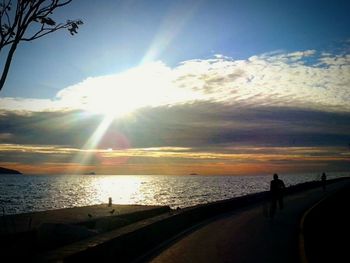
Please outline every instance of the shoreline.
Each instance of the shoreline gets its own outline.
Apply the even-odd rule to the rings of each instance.
[[[34,176],[23,177],[11,176],[0,177],[0,189],[2,193],[0,215],[11,215],[44,211],[72,207],[79,207],[99,204],[103,201],[107,202],[108,197],[112,197],[116,203],[145,205],[168,205],[173,209],[190,207],[195,205],[227,199],[254,193],[263,192],[269,189],[270,181],[270,176],[243,176],[239,177],[233,176],[218,177],[214,176],[187,176],[180,180],[175,177],[141,176],[128,177],[110,176],[106,177],[84,176],[66,176],[53,177],[52,181],[49,176],[42,177]],[[319,178],[313,174],[304,174],[300,176],[283,174],[281,176],[287,187],[305,182],[313,181]],[[328,178],[341,178],[348,174],[330,174]],[[192,187],[196,184],[200,187]],[[94,195],[88,194],[93,192]]]
[[[122,215],[114,216],[101,217],[100,224],[105,225],[105,231],[92,233],[80,232],[81,228],[79,228],[78,234],[85,237],[81,239],[56,248],[48,254],[42,248],[38,250],[38,244],[33,243],[32,249],[36,250],[36,255],[44,253],[46,258],[66,257],[70,257],[74,255],[85,255],[88,246],[91,253],[91,245],[93,242],[93,253],[99,254],[112,244],[116,245],[120,240],[124,240],[125,235],[129,236],[130,242],[135,242],[134,233],[137,237],[141,233],[151,235],[147,245],[155,245],[165,239],[187,228],[221,214],[240,208],[261,203],[266,201],[268,197],[268,192],[260,192],[230,199],[218,201],[177,210],[172,210],[168,207],[159,207],[155,208],[157,212],[144,213],[146,211],[141,211],[136,219],[128,224],[121,223]],[[314,188],[321,187],[320,181],[314,181],[291,186],[286,189],[286,195],[288,195]],[[72,230],[72,229],[61,227],[63,225],[72,225],[67,223],[52,223],[60,226],[55,229],[50,229],[46,228],[45,231],[55,231],[58,233]],[[50,210],[55,212],[64,210],[72,212],[81,209],[86,209],[90,207],[85,207],[81,208],[70,208],[58,210]],[[79,224],[78,219],[75,224],[80,227],[89,228],[89,219],[83,224]],[[350,178],[340,178],[327,181],[329,184]],[[35,214],[51,213],[49,210],[44,212],[36,212]],[[111,211],[104,203],[103,209]],[[33,236],[33,231],[30,231],[32,238],[38,238]],[[21,214],[12,216],[18,218]],[[27,253],[33,253],[27,250]],[[23,222],[23,226],[27,225]],[[9,240],[10,238],[4,238]]]

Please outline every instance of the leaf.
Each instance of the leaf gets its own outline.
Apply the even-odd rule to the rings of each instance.
[[[71,26],[73,27],[68,28],[69,31],[71,35],[77,34],[78,33],[77,30],[78,27],[77,26],[75,27]]]
[[[69,31],[71,35],[77,34],[78,33],[77,29],[78,31],[79,27],[78,25],[84,24],[83,23],[81,20],[74,21],[68,20],[67,23],[69,24],[68,31]]]
[[[41,19],[41,23],[46,24],[50,26],[52,26],[56,25],[56,22],[50,18],[48,17],[42,17]]]

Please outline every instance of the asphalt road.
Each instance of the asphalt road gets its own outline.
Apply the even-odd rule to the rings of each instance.
[[[334,183],[327,186],[327,191],[323,192],[321,188],[317,188],[305,191],[285,197],[285,208],[280,211],[278,210],[273,220],[267,217],[263,211],[267,204],[261,204],[249,207],[227,214],[216,220],[172,242],[167,248],[156,255],[149,262],[155,263],[208,262],[212,263],[219,262],[267,262],[271,263],[276,262],[283,263],[294,262],[299,262],[299,256],[298,241],[300,220],[304,212],[314,204],[326,196],[331,195],[338,190],[348,184],[347,180]]]

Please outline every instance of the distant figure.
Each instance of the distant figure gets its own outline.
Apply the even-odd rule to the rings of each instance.
[[[326,191],[326,183],[327,177],[325,173],[323,172],[321,177],[322,187],[323,191]]]
[[[109,214],[113,215],[115,211],[115,209],[112,210],[108,212],[111,213]]]
[[[281,208],[282,210],[284,206],[283,203],[283,198],[285,186],[284,182],[280,179],[278,179],[278,175],[274,173],[273,178],[273,179],[270,184],[271,205],[270,213],[270,217],[273,218],[276,211],[277,205],[277,201],[279,205],[280,210]]]

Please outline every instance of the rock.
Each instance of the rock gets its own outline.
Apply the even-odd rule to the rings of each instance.
[[[2,167],[0,167],[0,174],[22,174],[22,173],[16,170],[6,168]]]

